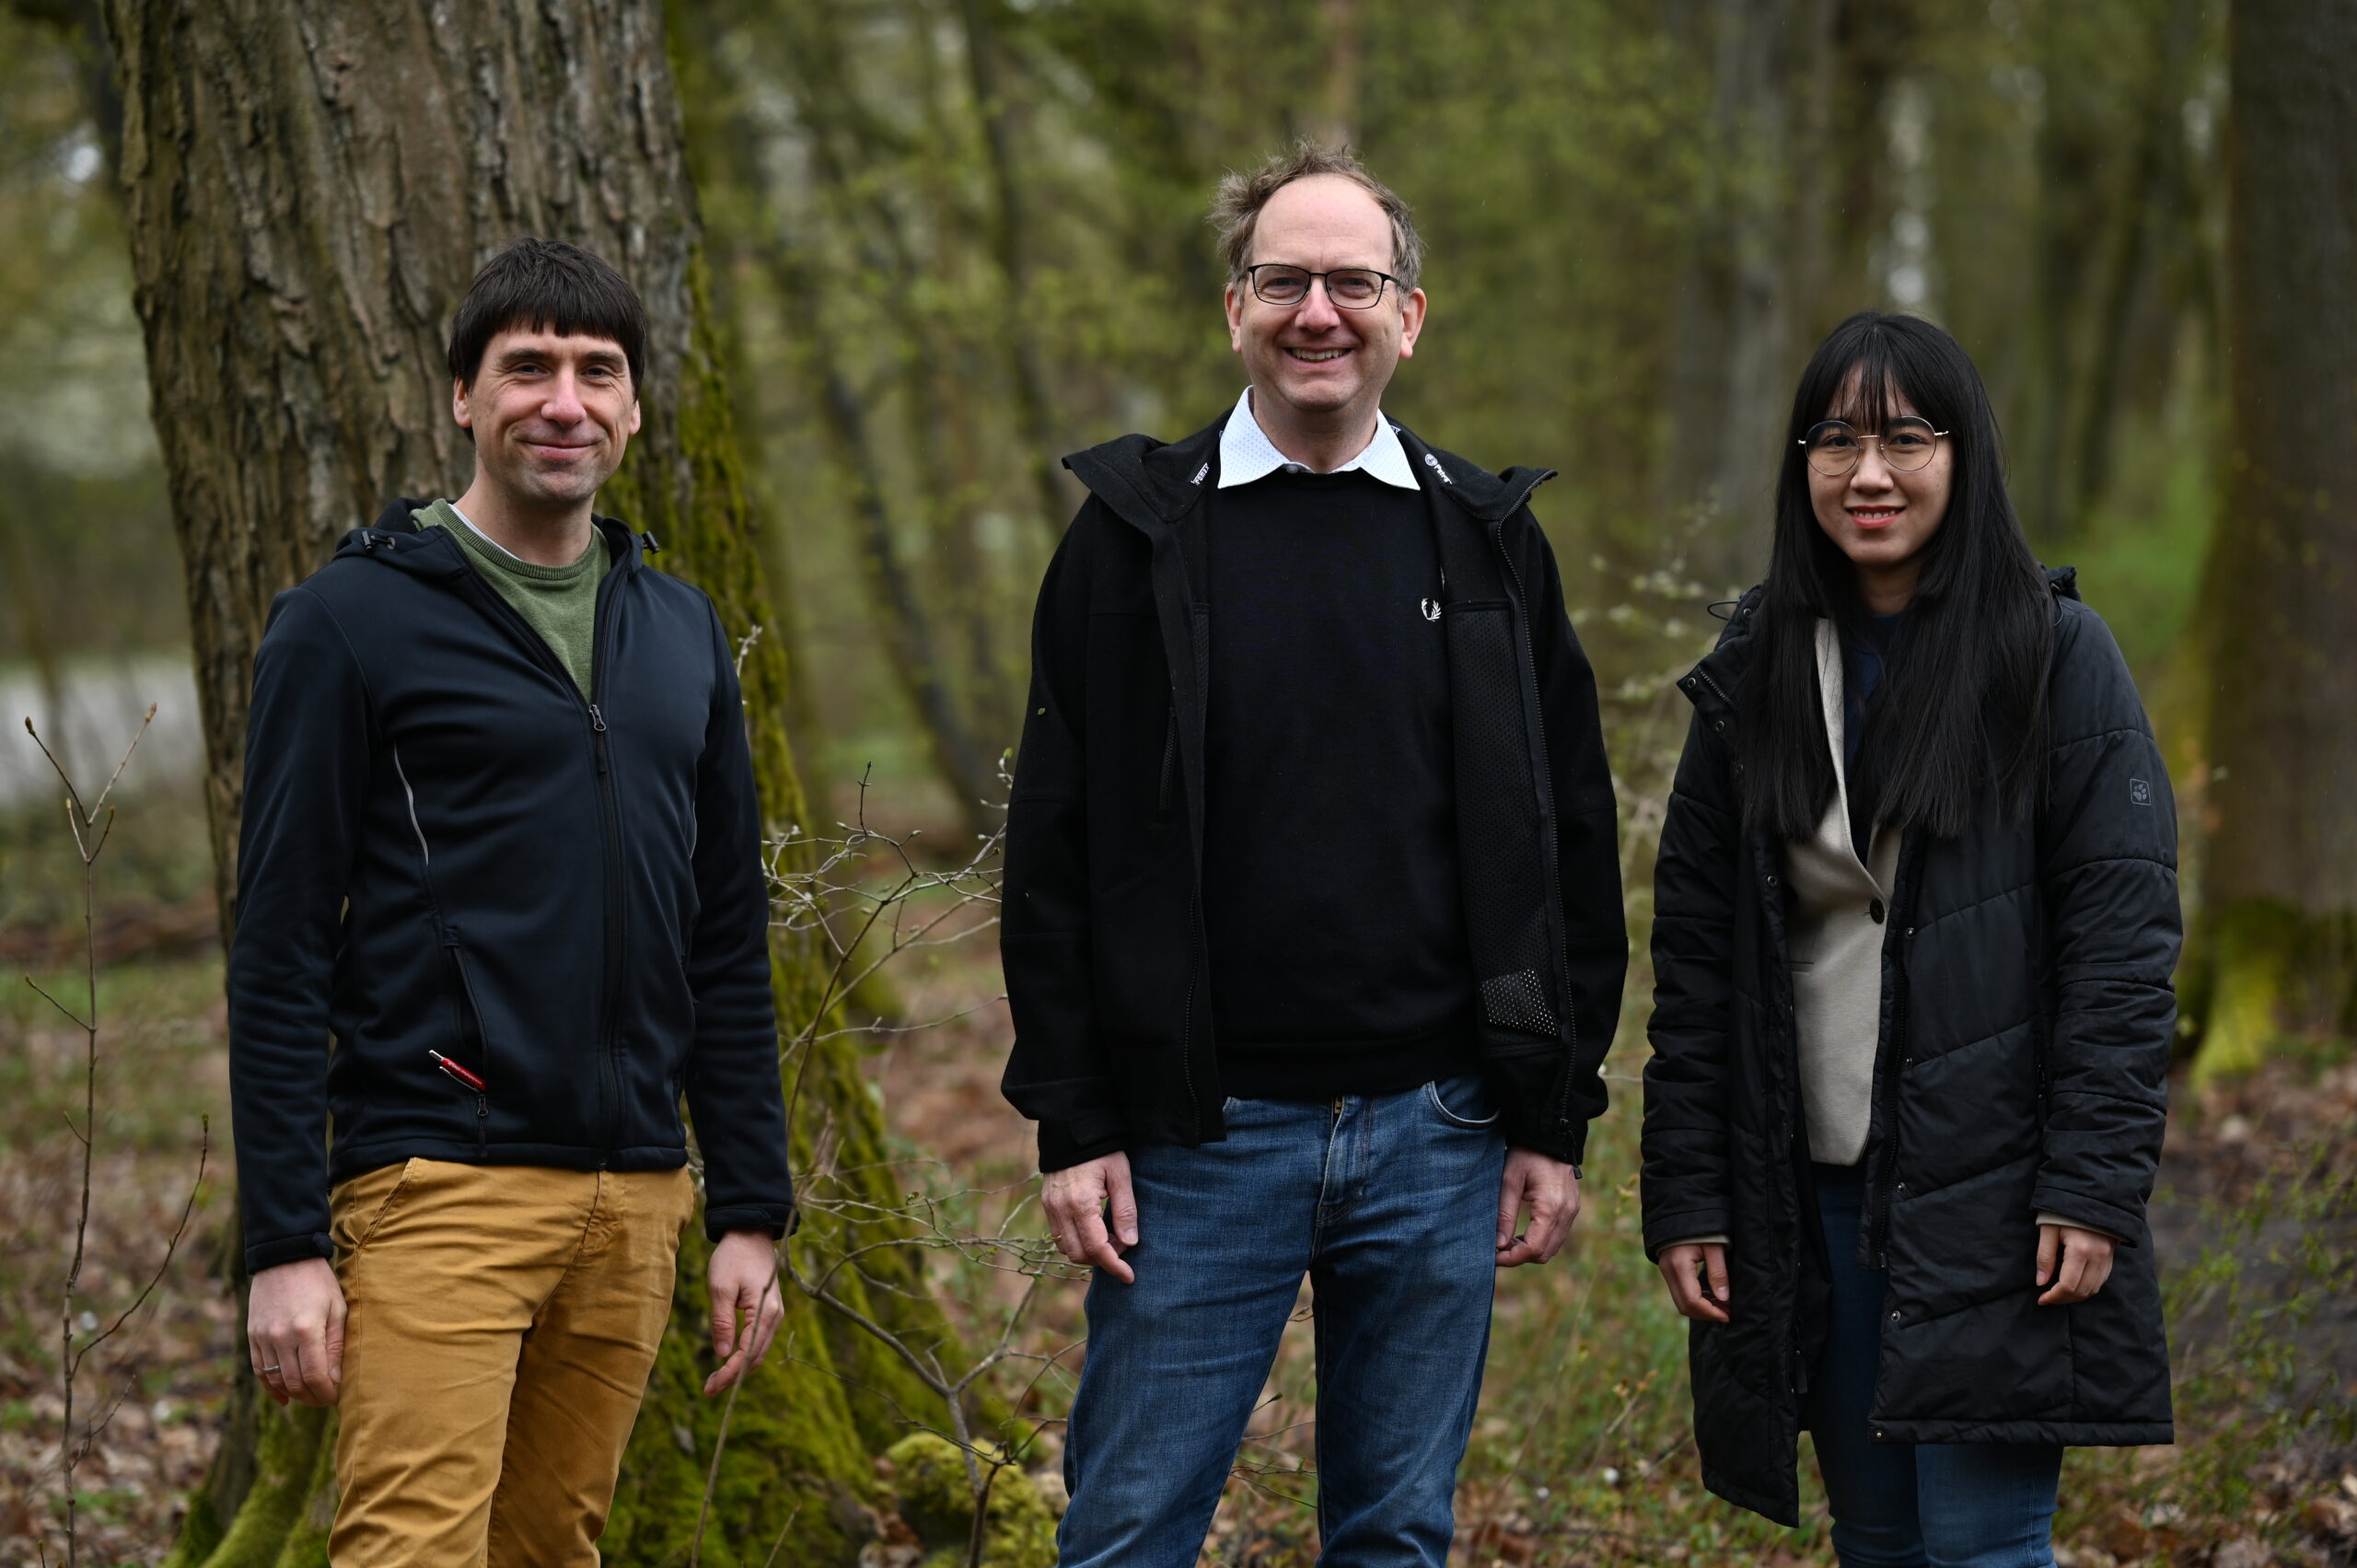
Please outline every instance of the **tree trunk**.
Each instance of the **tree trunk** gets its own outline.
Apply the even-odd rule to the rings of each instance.
[[[653,322],[642,433],[600,504],[660,539],[658,563],[711,591],[733,637],[772,621],[722,369],[708,320],[700,238],[658,0],[493,0],[453,8],[417,1],[107,0],[107,27],[125,109],[122,177],[152,395],[183,557],[206,748],[206,786],[225,933],[233,925],[242,750],[252,657],[273,595],[308,575],[390,495],[455,495],[470,477],[471,450],[451,421],[444,344],[450,317],[478,265],[519,235],[563,238],[598,251],[634,280]],[[924,1396],[899,1365],[794,1294],[777,1353],[739,1396],[702,1558],[761,1561],[792,1518],[780,1562],[848,1562],[856,1551],[877,1452],[897,1433],[884,1405],[849,1400],[845,1378],[920,1409]],[[261,1406],[241,1387],[220,1455],[173,1561],[216,1565],[324,1562],[324,1522],[332,1515],[331,1423]],[[675,1314],[629,1455],[605,1549],[613,1562],[686,1560],[720,1414],[693,1393],[708,1365],[701,1246],[683,1255]],[[847,1040],[820,1043],[801,1085],[795,1153],[807,1168],[815,1143],[854,1189],[889,1207],[879,1121]],[[761,801],[772,830],[808,823],[784,726],[788,677],[781,639],[753,645],[742,670]],[[814,1008],[824,969],[810,948],[780,946],[774,966],[781,1016],[792,1028]],[[912,1262],[871,1308],[896,1322],[929,1315]],[[817,1214],[796,1245],[834,1241],[837,1224]]]
[[[972,529],[971,503],[954,493],[981,488],[953,483],[946,450],[971,430],[981,388],[1004,377],[1015,424],[1004,436],[1019,453],[1030,496],[1015,506],[1059,506],[1044,398],[1022,390],[1034,370],[1019,320],[1017,235],[1012,210],[985,218],[1000,286],[971,339],[946,323],[926,295],[948,283],[942,250],[953,250],[970,220],[952,208],[939,167],[958,143],[943,122],[944,95],[923,50],[908,90],[921,131],[912,134],[862,94],[863,36],[840,5],[748,6],[743,20],[762,29],[803,132],[812,203],[820,215],[801,232],[775,230],[794,204],[761,151],[775,134],[761,121],[750,73],[723,95],[734,108],[719,135],[737,180],[758,191],[768,210],[763,236],[748,249],[765,268],[805,382],[812,417],[841,482],[879,642],[967,830],[981,837],[997,826],[1001,753],[1019,730],[1020,690],[995,656],[953,660],[954,633],[982,627],[1004,608],[990,601],[990,578],[920,573],[902,539]],[[830,239],[851,257],[857,277],[849,289],[830,258]],[[1004,202],[1016,197],[1009,152],[992,190]],[[912,185],[930,203],[918,220],[896,198]],[[963,371],[962,396],[942,400],[940,377]],[[896,448],[886,427],[896,412],[907,433]],[[883,354],[861,335],[885,335]]]
[[[2202,937],[2191,992],[2206,1027],[2198,1064],[2204,1075],[2249,1067],[2284,1033],[2348,1028],[2357,1001],[2357,482],[2348,472],[2348,439],[2357,425],[2357,326],[2345,299],[2357,255],[2357,12],[2289,0],[2236,0],[2230,21],[2229,237],[2226,341],[2231,411],[2224,512],[2208,565],[2204,613],[2212,645],[2207,801],[2212,819],[2203,894]]]
[[[1773,521],[1774,486],[1791,389],[1807,346],[1797,341],[1824,268],[1830,187],[1823,176],[1829,84],[1814,66],[1833,51],[1833,0],[1678,0],[1664,14],[1672,32],[1709,37],[1712,68],[1709,205],[1695,231],[1672,355],[1670,396],[1674,431],[1665,470],[1672,505],[1698,518],[1688,558],[1692,574],[1715,587],[1749,584],[1764,567]]]
[[[993,198],[988,218],[990,247],[1005,285],[996,323],[1000,350],[1015,395],[1016,431],[1028,450],[1028,465],[1042,523],[1050,538],[1059,540],[1080,499],[1078,487],[1063,479],[1047,374],[1039,359],[1037,331],[1031,319],[1030,274],[1027,245],[1030,224],[1008,99],[1000,78],[1000,43],[992,22],[995,0],[962,0],[960,10],[970,85],[988,160]]]

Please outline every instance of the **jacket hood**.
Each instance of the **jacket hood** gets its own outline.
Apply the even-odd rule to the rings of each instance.
[[[431,500],[398,496],[387,503],[373,524],[349,531],[339,543],[332,559],[352,557],[376,561],[430,579],[460,576],[471,570],[457,540],[438,537],[419,528],[413,514],[433,505]],[[593,515],[593,520],[613,552],[617,564],[633,569],[644,563],[641,539],[620,519]]]
[[[1114,512],[1146,532],[1177,523],[1195,506],[1205,484],[1212,482],[1220,438],[1230,413],[1179,441],[1167,443],[1141,434],[1128,435],[1065,457],[1063,465]],[[1478,521],[1493,522],[1511,515],[1555,470],[1515,466],[1495,476],[1458,456],[1432,447],[1404,426],[1392,423],[1428,494],[1445,494]]]

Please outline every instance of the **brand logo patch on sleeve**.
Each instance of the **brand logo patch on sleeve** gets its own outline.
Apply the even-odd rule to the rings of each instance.
[[[2135,806],[2150,806],[2152,799],[2152,792],[2150,783],[2142,779],[2131,779],[2129,784],[2131,801]]]

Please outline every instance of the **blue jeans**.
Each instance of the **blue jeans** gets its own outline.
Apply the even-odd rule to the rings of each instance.
[[[1453,1534],[1454,1478],[1469,1440],[1486,1353],[1494,1276],[1494,1225],[1505,1151],[1488,1088],[1470,1075],[1398,1094],[1323,1101],[1229,1100],[1226,1141],[1191,1149],[1155,1144],[1131,1152],[1141,1240],[1126,1255],[1137,1276],[1129,1286],[1098,1271],[1088,1290],[1086,1359],[1069,1424],[1064,1466],[1071,1499],[1058,1536],[1061,1568],[1192,1568],[1306,1272],[1312,1283],[1317,1348],[1318,1511],[1323,1562],[1333,1568],[1445,1568]]]
[[[2052,1568],[2051,1519],[2056,1505],[2062,1449],[2060,1446],[2016,1444],[1916,1445],[1874,1441],[1869,1416],[1878,1361],[1886,1277],[1854,1261],[1864,1193],[1863,1166],[1815,1166],[1820,1215],[1830,1260],[1832,1289],[1829,1343],[1810,1395],[1809,1422],[1833,1520],[1832,1541],[1842,1568]]]

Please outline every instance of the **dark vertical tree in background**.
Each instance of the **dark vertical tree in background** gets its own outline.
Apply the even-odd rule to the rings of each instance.
[[[1708,42],[1710,115],[1700,184],[1702,202],[1682,281],[1668,388],[1676,454],[1663,467],[1673,505],[1702,516],[1689,555],[1694,570],[1716,586],[1750,582],[1764,564],[1772,516],[1772,483],[1790,392],[1823,285],[1833,168],[1828,131],[1839,0],[1675,0],[1667,17],[1674,30]]]
[[[2232,113],[2227,148],[2230,212],[2225,321],[2230,412],[2222,521],[2206,569],[2204,618],[2211,641],[2208,802],[2212,818],[2203,886],[2205,1035],[2200,1062],[2205,1073],[2253,1065],[2282,1033],[2348,1028],[2357,1005],[2357,483],[2350,461],[2357,429],[2357,316],[2348,305],[2357,250],[2357,10],[2295,0],[2235,0],[2229,28]]]
[[[122,174],[153,402],[184,561],[224,929],[233,926],[241,761],[251,661],[273,597],[324,563],[338,538],[395,495],[456,494],[471,474],[470,449],[451,422],[444,353],[449,317],[477,266],[521,234],[566,238],[602,253],[635,281],[653,320],[643,431],[602,505],[662,540],[660,564],[707,588],[737,637],[772,621],[721,365],[708,320],[698,220],[656,0],[484,0],[472,4],[107,0],[106,21],[125,113]],[[736,1419],[704,1561],[760,1560],[789,1515],[797,1518],[786,1561],[846,1561],[856,1543],[856,1496],[874,1483],[866,1459],[892,1433],[878,1412],[855,1413],[826,1366],[913,1400],[903,1373],[791,1293],[783,1354],[749,1384]],[[244,1387],[175,1562],[220,1565],[319,1563],[332,1500],[329,1420],[274,1412]],[[701,1250],[691,1248],[607,1545],[618,1562],[681,1556],[695,1520],[719,1412],[693,1397],[704,1360]],[[835,1162],[883,1184],[878,1119],[847,1040],[819,1045],[800,1086],[798,1156],[821,1143]],[[805,822],[807,807],[784,726],[788,678],[781,642],[768,638],[744,656],[744,681],[763,808],[773,831]],[[816,953],[781,945],[774,969],[783,1016],[804,1016],[819,986]],[[921,1290],[875,1307],[888,1318],[922,1310]]]

